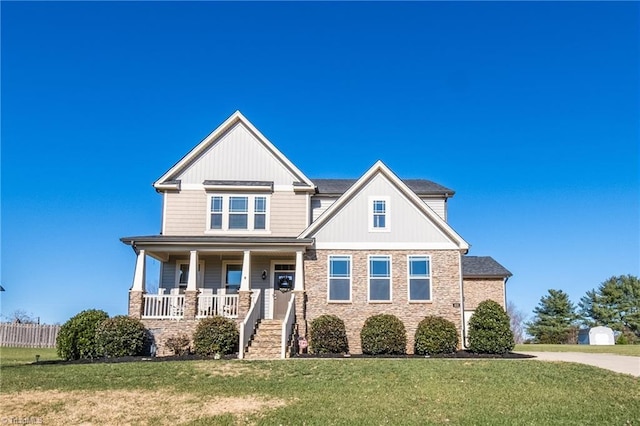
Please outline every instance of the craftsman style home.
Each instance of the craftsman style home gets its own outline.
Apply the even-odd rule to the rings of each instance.
[[[167,353],[166,339],[179,333],[192,334],[199,319],[219,314],[236,320],[240,331],[239,357],[285,357],[298,340],[307,336],[309,322],[323,314],[335,314],[345,322],[351,352],[360,353],[360,331],[367,317],[381,313],[394,314],[404,322],[407,332],[409,353],[413,352],[413,337],[418,323],[427,315],[439,315],[455,323],[464,342],[465,324],[479,302],[490,298],[505,306],[505,284],[511,273],[490,257],[468,257],[469,244],[447,223],[448,201],[455,191],[425,179],[401,179],[379,160],[358,179],[310,179],[290,161],[240,113],[236,112],[158,179],[153,186],[162,196],[162,223],[160,235],[124,237],[120,240],[134,249],[137,259],[129,300],[129,316],[140,318],[153,335],[160,355]],[[144,285],[147,255],[161,262],[158,292],[148,293]]]

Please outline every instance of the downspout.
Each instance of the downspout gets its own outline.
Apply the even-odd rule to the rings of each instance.
[[[464,319],[464,290],[462,270],[462,253],[463,252],[459,251],[459,277],[460,281],[459,285],[460,291],[460,308],[461,330],[461,339],[462,347],[466,348],[465,335],[466,337],[466,325]]]

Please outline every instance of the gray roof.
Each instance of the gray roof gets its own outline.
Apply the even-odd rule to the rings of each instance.
[[[229,180],[204,180],[202,185],[209,185],[232,186],[268,186],[273,187],[273,181],[251,181]]]
[[[462,256],[462,273],[463,277],[509,277],[513,274],[492,258],[488,256]]]
[[[253,236],[179,236],[152,235],[148,236],[139,236],[123,237],[119,240],[128,245],[139,243],[165,243],[172,244],[174,243],[207,244],[293,244],[311,245],[315,241],[312,239],[305,239],[293,237],[275,237]]]
[[[444,195],[450,197],[456,192],[453,190],[431,181],[424,179],[401,179],[413,192],[420,196],[433,195]],[[311,179],[313,183],[317,186],[318,194],[331,195],[340,195],[347,191],[357,180],[355,179]]]

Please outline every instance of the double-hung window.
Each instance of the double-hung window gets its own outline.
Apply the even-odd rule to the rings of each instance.
[[[369,301],[374,302],[391,302],[391,257],[386,255],[384,256],[369,256],[369,275],[368,279],[369,285]]]
[[[248,229],[248,197],[244,196],[230,196],[229,199],[229,229]]]
[[[347,302],[351,300],[351,256],[331,255],[329,259],[328,298],[328,302]]]
[[[222,196],[212,196],[211,199],[211,206],[210,229],[222,229],[223,207],[223,200]]]
[[[368,198],[369,203],[368,212],[369,218],[368,220],[370,232],[388,232],[390,219],[389,214],[389,207],[390,201],[389,197],[373,196]]]
[[[238,195],[216,194],[210,196],[208,229],[212,231],[267,231],[269,227],[269,197],[262,195]]]
[[[431,281],[430,260],[429,256],[421,255],[413,255],[408,257],[408,261],[409,301],[431,301]]]
[[[254,229],[258,230],[258,229],[262,230],[266,229],[266,197],[260,196],[256,196],[254,200]]]

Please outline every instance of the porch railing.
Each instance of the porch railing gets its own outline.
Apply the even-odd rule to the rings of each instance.
[[[286,358],[286,351],[287,345],[290,339],[293,332],[293,326],[295,318],[295,294],[292,294],[287,309],[282,325],[281,357],[282,359]]]
[[[247,314],[240,327],[240,334],[239,338],[240,342],[239,353],[239,359],[244,359],[244,352],[252,336],[256,326],[257,322],[260,318],[260,311],[262,303],[262,292],[256,289],[252,295],[252,304]]]
[[[144,304],[142,318],[154,319],[170,318],[182,318],[184,315],[184,295],[178,295],[144,294],[143,299]]]
[[[238,294],[226,295],[198,294],[198,307],[196,317],[201,318],[218,315],[230,318],[238,318],[238,310],[239,298]]]

